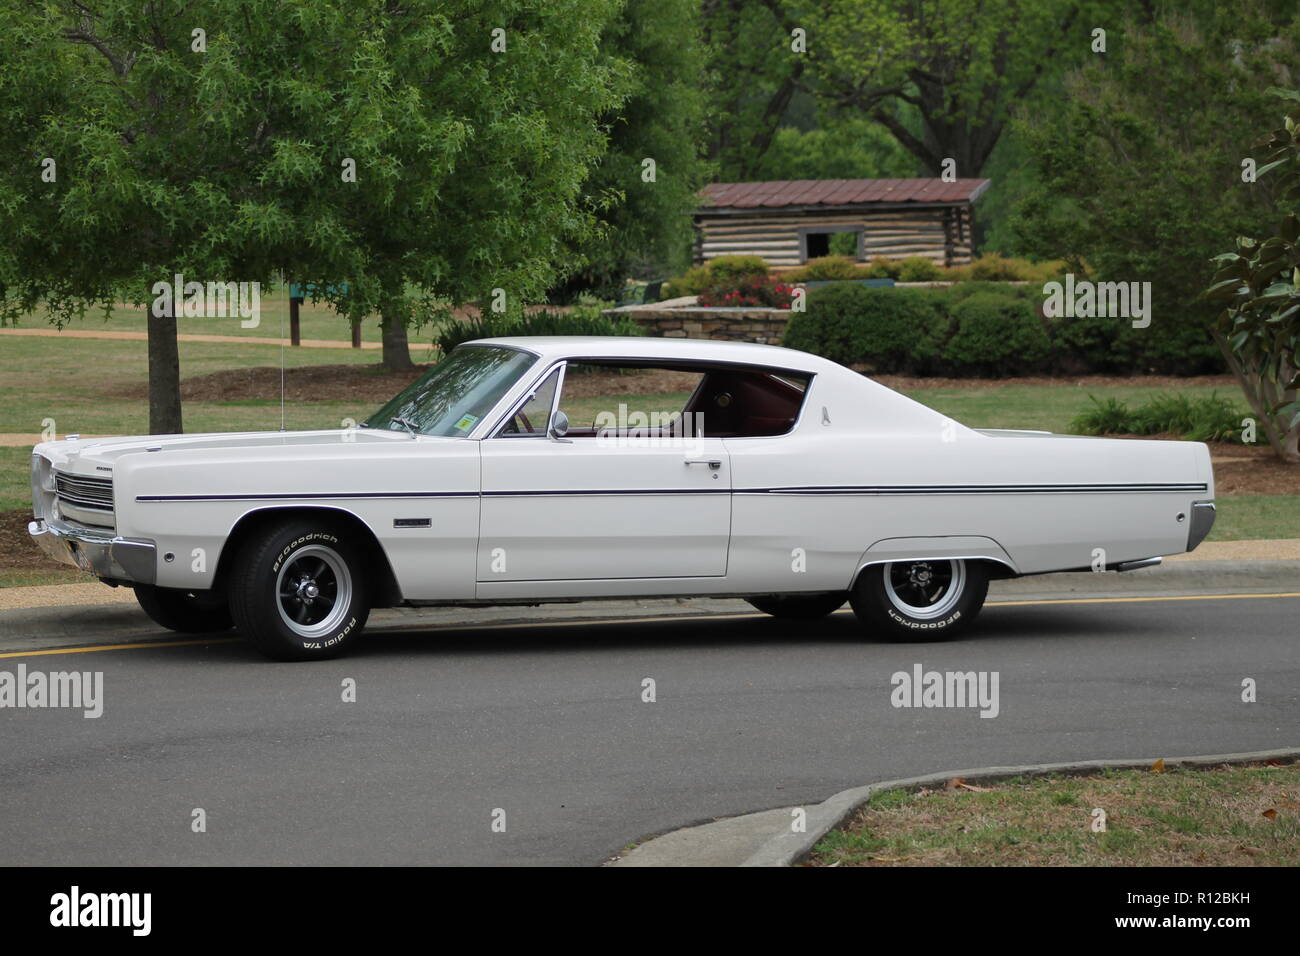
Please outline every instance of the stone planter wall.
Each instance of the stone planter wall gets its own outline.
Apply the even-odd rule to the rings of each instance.
[[[791,310],[762,308],[719,308],[687,307],[665,308],[661,306],[629,306],[605,312],[612,317],[630,317],[640,325],[647,336],[741,341],[768,344],[780,344]]]

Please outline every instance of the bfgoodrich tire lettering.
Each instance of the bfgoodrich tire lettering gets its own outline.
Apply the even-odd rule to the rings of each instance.
[[[230,607],[236,626],[264,654],[277,660],[309,660],[335,657],[355,640],[364,627],[369,611],[367,587],[361,555],[363,551],[350,532],[326,522],[295,520],[278,525],[246,543],[238,556],[230,588]]]
[[[860,622],[885,640],[901,642],[931,642],[947,640],[971,624],[983,606],[988,586],[988,570],[984,563],[956,560],[901,562],[872,565],[862,570],[849,598]]]

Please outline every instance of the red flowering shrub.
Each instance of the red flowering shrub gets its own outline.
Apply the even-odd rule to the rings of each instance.
[[[768,275],[750,275],[710,286],[698,295],[698,304],[707,307],[747,307],[790,308],[794,292],[794,286]]]

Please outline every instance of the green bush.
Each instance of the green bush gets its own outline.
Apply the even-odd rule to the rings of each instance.
[[[868,287],[855,282],[829,285],[809,291],[806,312],[792,314],[783,341],[786,346],[818,354],[845,365],[865,365],[877,373],[921,373],[931,370],[938,360],[939,348],[946,326],[946,317],[941,294],[929,289],[900,289]]]
[[[1132,412],[1126,403],[1111,396],[1100,402],[1095,396],[1089,395],[1089,400],[1093,403],[1093,407],[1088,409],[1072,420],[1071,430],[1078,433],[1090,435],[1123,434],[1130,433]]]
[[[663,283],[660,295],[661,300],[689,295],[698,295],[706,289],[725,284],[735,284],[746,277],[767,275],[769,269],[762,257],[751,255],[728,255],[714,258],[699,266],[693,267],[682,276]]]
[[[891,278],[896,280],[900,277],[902,265],[900,261],[884,257],[879,257],[872,260],[867,266],[864,278]]]
[[[971,280],[938,289],[878,289],[869,294],[831,290],[866,288],[856,283],[835,283],[810,292],[809,312],[793,314],[785,341],[790,346],[824,355],[844,364],[865,364],[880,372],[923,371],[959,376],[1021,375],[1049,372],[1065,374],[1107,373],[1114,374],[1168,370],[1191,374],[1214,369],[1200,354],[1213,346],[1200,341],[1174,341],[1153,334],[1157,329],[1133,329],[1129,320],[1113,318],[1045,318],[1042,313],[1044,298],[1041,282],[1013,285],[1006,282]],[[934,313],[925,321],[924,341],[907,348],[897,342],[897,310],[904,308],[894,296],[912,292],[931,292],[936,296],[929,301]],[[894,271],[903,264],[879,259],[867,268],[877,272]],[[819,320],[812,311],[813,301],[824,301],[827,316]]]
[[[1038,275],[1038,269],[1028,260],[1008,258],[996,253],[991,253],[977,258],[971,262],[971,278],[975,280],[990,281],[1033,281]]]
[[[1138,434],[1174,433],[1194,441],[1239,441],[1243,412],[1229,400],[1216,393],[1208,397],[1193,400],[1178,394],[1161,394],[1134,411],[1133,420]]]
[[[899,268],[898,280],[905,282],[923,282],[936,281],[943,278],[943,268],[929,258],[914,256],[903,260]]]
[[[1113,317],[1059,318],[1051,319],[1051,334],[1060,349],[1062,369],[1069,372],[1125,373],[1141,369],[1140,349],[1143,343],[1128,320]]]
[[[832,255],[809,260],[804,266],[789,273],[787,278],[795,282],[841,280],[867,278],[867,268],[859,264],[849,256],[836,256]]]
[[[709,260],[705,265],[714,281],[737,281],[746,277],[755,275],[766,276],[770,269],[764,259],[755,255],[724,255]]]
[[[1041,290],[1035,286],[1024,286],[988,281],[972,281],[959,282],[947,289],[947,296],[950,303],[954,305],[972,296],[982,294],[991,294],[1014,299],[1033,305],[1037,309],[1043,301]]]
[[[624,316],[613,318],[602,315],[598,308],[580,308],[565,313],[543,310],[520,316],[514,316],[487,312],[476,320],[447,319],[434,330],[434,341],[444,354],[463,342],[487,337],[528,335],[537,336],[573,335],[598,336],[634,336],[643,334],[641,327],[633,320]]]
[[[943,351],[944,363],[963,374],[999,376],[1033,373],[1046,368],[1052,355],[1052,345],[1034,306],[1022,297],[996,292],[976,292],[951,305],[955,330]]]
[[[1103,402],[1090,395],[1093,406],[1072,420],[1071,427],[1076,432],[1093,435],[1120,434],[1173,434],[1192,441],[1220,441],[1241,443],[1241,422],[1247,413],[1216,392],[1205,398],[1190,399],[1182,395],[1163,393],[1136,409],[1130,409],[1127,403],[1110,398]]]

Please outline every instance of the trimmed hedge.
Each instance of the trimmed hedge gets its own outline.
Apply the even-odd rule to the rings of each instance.
[[[954,367],[976,376],[1000,376],[1041,372],[1048,367],[1053,349],[1036,309],[1021,298],[997,292],[985,291],[969,295],[952,305],[951,314],[955,330],[943,349],[944,359]]]
[[[940,364],[940,349],[947,337],[948,319],[942,289],[905,289],[870,287],[855,283],[838,283],[811,290],[808,297],[808,312],[792,314],[783,339],[787,347],[814,353],[846,365],[867,364],[877,371],[927,373]]]
[[[1045,373],[1126,372],[1144,369],[1143,341],[1124,319],[1046,319],[1042,314],[1042,293],[1039,285],[1015,286],[989,281],[971,281],[944,288],[870,288],[857,283],[834,283],[809,290],[806,312],[792,314],[783,340],[786,346],[821,355],[845,365],[862,366],[876,373],[981,377]]]

